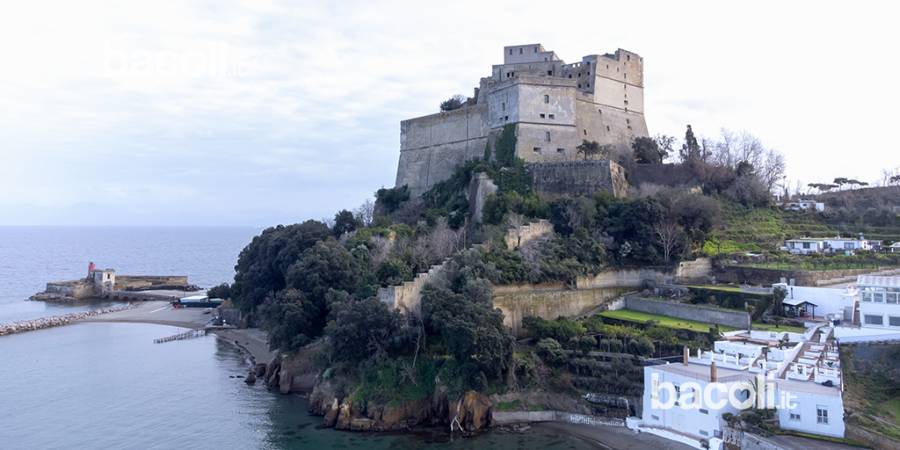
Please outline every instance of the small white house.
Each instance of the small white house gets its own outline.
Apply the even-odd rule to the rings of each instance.
[[[829,238],[801,238],[789,239],[785,241],[785,249],[792,254],[835,253],[839,253],[852,254],[858,251],[868,251],[872,250],[871,242],[861,236],[858,238],[843,238],[839,237]]]
[[[893,253],[900,253],[900,242],[895,242],[889,246],[885,247],[884,248],[886,252]]]
[[[868,251],[872,249],[870,242],[860,236],[860,238],[829,238],[824,240],[826,249],[826,251],[837,253],[843,252],[848,253],[852,253],[858,251]]]
[[[805,238],[798,238],[796,239],[791,239],[787,240],[785,246],[788,251],[793,254],[804,254],[823,253],[825,249],[823,239]]]
[[[821,212],[825,210],[825,205],[821,202],[817,202],[813,200],[804,200],[803,199],[793,202],[789,202],[784,205],[784,210],[797,211],[812,210],[817,212]]]
[[[900,330],[900,276],[887,276],[859,275],[857,281],[857,287],[860,293],[860,325],[864,327],[894,329]]]

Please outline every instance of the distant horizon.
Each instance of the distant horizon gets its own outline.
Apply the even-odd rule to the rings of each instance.
[[[860,8],[763,2],[737,6],[709,1],[684,5],[662,2],[578,5],[579,17],[627,17],[604,23],[602,34],[591,27],[543,27],[537,25],[571,23],[572,8],[525,8],[519,4],[459,2],[416,9],[404,3],[381,5],[364,2],[297,4],[276,2],[224,2],[211,9],[205,2],[137,3],[118,9],[96,1],[54,4],[52,14],[41,4],[19,2],[6,7],[0,22],[0,45],[6,64],[0,89],[0,223],[7,225],[170,226],[199,224],[260,227],[332,217],[339,210],[356,208],[381,187],[393,187],[399,155],[400,120],[436,113],[440,102],[455,94],[471,95],[479,80],[502,60],[502,46],[539,42],[568,62],[622,48],[638,53],[645,61],[645,113],[650,135],[665,134],[681,139],[689,123],[699,137],[718,138],[721,129],[749,132],[786,156],[788,189],[845,177],[875,183],[885,170],[900,172],[900,154],[886,135],[893,127],[893,105],[900,103],[900,62],[892,57],[893,4]],[[462,31],[461,38],[436,30]]]

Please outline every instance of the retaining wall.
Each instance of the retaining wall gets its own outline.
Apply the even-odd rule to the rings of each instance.
[[[818,286],[828,281],[841,278],[851,277],[872,272],[876,269],[856,269],[812,271],[798,270],[785,270],[738,266],[726,266],[716,272],[716,277],[719,282],[739,284],[761,285],[766,286],[781,282],[782,278],[789,284],[793,280],[793,284],[799,286]]]
[[[550,411],[496,411],[492,412],[492,425],[503,425],[519,423],[550,422],[558,422],[596,426],[615,426],[624,427],[626,422],[622,419],[608,418],[604,418],[580,414],[552,410]]]
[[[689,320],[712,323],[742,329],[748,329],[750,325],[750,314],[743,311],[734,311],[700,305],[696,305],[642,298],[634,296],[625,296],[625,308],[631,310],[653,314],[669,316]]]
[[[532,316],[551,320],[560,317],[572,317],[588,313],[599,306],[608,304],[629,290],[628,288],[612,287],[574,290],[565,288],[561,285],[547,284],[543,285],[509,285],[496,287],[493,294],[493,305],[502,311],[505,325],[510,328],[515,336],[523,335],[522,322],[524,317]]]
[[[712,271],[711,261],[707,258],[699,258],[695,260],[681,262],[674,271],[662,268],[623,269],[603,271],[596,275],[578,277],[576,281],[576,288],[583,289],[613,287],[628,287],[639,288],[647,284],[659,285],[677,282],[685,282],[704,278],[710,275]]]

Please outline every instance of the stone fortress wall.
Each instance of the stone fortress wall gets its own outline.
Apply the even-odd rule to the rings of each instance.
[[[401,121],[401,148],[396,181],[397,186],[407,185],[413,195],[418,195],[452,175],[453,170],[464,161],[482,157],[486,146],[507,125],[514,125],[517,138],[516,155],[530,163],[576,161],[582,158],[575,148],[584,140],[627,149],[635,137],[648,135],[644,114],[643,95],[643,59],[637,54],[621,49],[612,54],[584,56],[580,62],[567,64],[539,44],[504,47],[504,63],[493,66],[491,76],[482,79],[473,99],[460,109]]]
[[[549,163],[530,164],[529,168],[535,189],[540,192],[550,194],[589,195],[599,192],[610,192],[616,197],[623,198],[627,196],[629,185],[623,168],[616,163],[608,160],[593,160],[591,161],[569,161]]]

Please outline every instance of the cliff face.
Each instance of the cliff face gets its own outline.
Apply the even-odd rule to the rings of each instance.
[[[442,386],[436,387],[434,395],[413,400],[391,401],[385,403],[354,399],[352,384],[343,379],[327,376],[329,370],[318,366],[315,361],[322,344],[317,343],[303,348],[294,354],[277,356],[268,365],[259,364],[250,371],[246,382],[253,383],[260,379],[271,389],[277,389],[281,394],[298,393],[309,393],[309,412],[323,417],[323,425],[341,430],[368,431],[403,431],[419,426],[453,426],[455,431],[474,432],[491,426],[492,401],[486,396],[471,390],[460,397],[450,397]]]
[[[342,393],[335,382],[323,381],[316,385],[310,397],[310,413],[323,416],[323,425],[340,430],[367,431],[405,431],[417,426],[451,426],[455,431],[474,432],[487,428],[491,424],[492,403],[488,397],[474,391],[469,391],[459,398],[449,398],[445,390],[438,388],[432,396],[408,401],[393,401],[386,404],[354,399],[349,395]]]

